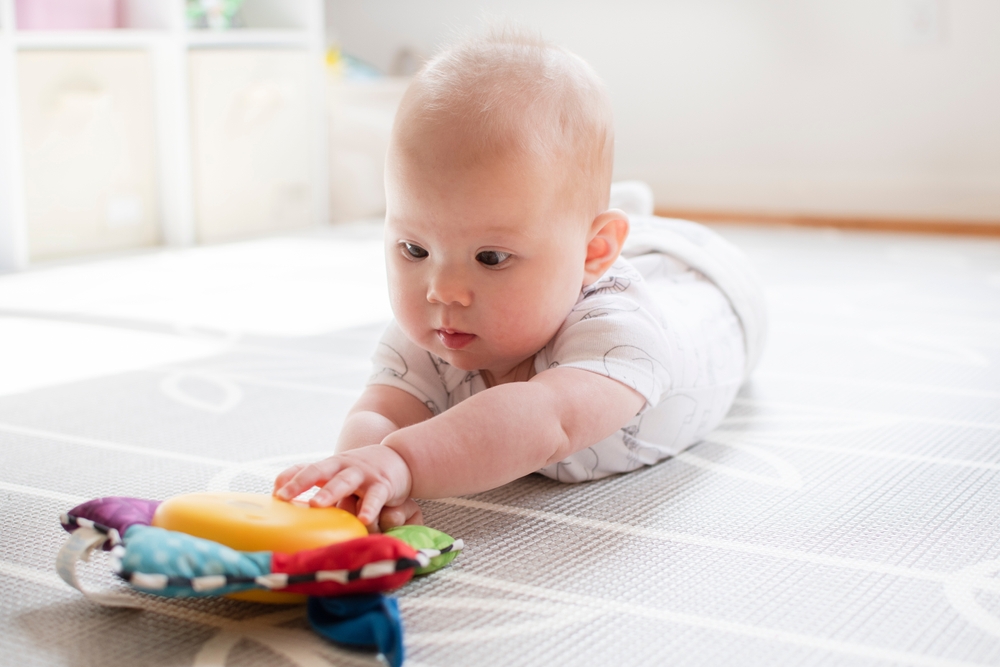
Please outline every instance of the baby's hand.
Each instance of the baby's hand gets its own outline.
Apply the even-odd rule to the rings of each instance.
[[[371,445],[340,453],[318,462],[294,466],[284,471],[276,478],[273,492],[276,497],[288,501],[314,486],[320,486],[320,491],[309,501],[312,507],[330,507],[353,495],[361,499],[355,515],[366,525],[374,524],[384,506],[394,507],[402,505],[408,498],[411,485],[410,471],[404,460],[391,448],[381,445]]]

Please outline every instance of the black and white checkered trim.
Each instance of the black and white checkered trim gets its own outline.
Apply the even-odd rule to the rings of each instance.
[[[439,550],[433,549],[421,549],[417,550],[418,554],[422,554],[429,559],[436,557],[440,555],[452,552],[460,552],[464,547],[464,542],[460,539],[456,539],[451,544],[446,546]]]
[[[186,588],[198,592],[206,592],[234,585],[252,585],[257,588],[272,590],[279,590],[292,585],[327,582],[331,581],[344,584],[358,580],[373,579],[409,569],[424,567],[429,563],[429,557],[418,552],[416,559],[404,558],[384,560],[369,563],[358,569],[349,570],[320,571],[304,574],[274,573],[256,577],[247,577],[224,575],[212,575],[190,578],[123,570],[117,572],[118,576],[138,588],[149,590],[162,590],[166,588]],[[119,558],[124,554],[112,552],[113,556]]]
[[[292,575],[284,573],[274,573],[257,577],[247,577],[224,575],[210,575],[192,578],[180,577],[171,577],[167,575],[123,570],[121,562],[127,551],[120,545],[116,545],[111,552],[117,575],[137,588],[149,590],[163,590],[167,588],[184,588],[199,592],[206,592],[234,585],[248,585],[269,590],[279,590],[292,585],[334,581],[338,583],[345,584],[358,580],[377,578],[405,570],[428,566],[431,559],[445,553],[461,551],[465,546],[460,538],[442,549],[421,549],[417,551],[416,559],[404,558],[376,561],[354,570],[317,571],[313,573]],[[77,525],[87,525],[79,521]]]
[[[83,527],[90,528],[108,536],[108,539],[113,546],[122,544],[122,539],[118,530],[95,522],[89,519],[83,517],[79,517],[63,512],[60,516],[60,521],[62,525],[72,532],[72,528]]]

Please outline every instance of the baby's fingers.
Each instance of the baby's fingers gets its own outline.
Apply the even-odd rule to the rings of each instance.
[[[379,528],[383,532],[392,528],[405,525],[423,525],[422,511],[413,499],[409,498],[400,505],[392,507],[386,507],[381,511],[379,519]]]
[[[322,486],[339,472],[340,464],[332,458],[298,467],[297,471],[274,493],[278,498],[288,501],[314,486]]]
[[[367,526],[377,525],[376,522],[385,503],[388,499],[389,495],[389,490],[384,484],[376,484],[371,486],[366,490],[358,511],[357,516],[360,521]]]
[[[342,470],[322,487],[310,501],[310,505],[314,507],[328,507],[334,505],[344,498],[353,494],[363,483],[365,479],[364,473],[357,468],[349,467]]]
[[[272,493],[277,494],[277,492],[289,482],[306,464],[297,464],[286,469],[279,474],[275,479]]]

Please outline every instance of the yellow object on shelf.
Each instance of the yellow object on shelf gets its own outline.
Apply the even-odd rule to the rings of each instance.
[[[367,535],[367,529],[353,514],[336,508],[312,508],[302,503],[284,502],[269,495],[231,492],[182,494],[164,501],[157,509],[151,522],[154,526],[211,540],[240,551],[266,551],[290,553],[321,547]],[[246,591],[228,596],[237,599],[265,602],[288,603],[305,602],[306,596],[265,591]]]

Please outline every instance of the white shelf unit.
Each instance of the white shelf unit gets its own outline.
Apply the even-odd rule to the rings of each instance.
[[[323,0],[247,0],[240,11],[245,26],[226,30],[193,29],[186,26],[185,0],[121,0],[121,17],[124,27],[114,30],[70,31],[17,30],[16,0],[0,0],[0,272],[26,268],[31,256],[25,200],[22,124],[19,114],[18,54],[29,52],[73,50],[99,51],[140,50],[149,54],[152,65],[156,164],[157,218],[163,240],[169,246],[193,245],[197,240],[189,54],[201,50],[289,50],[308,54],[310,165],[309,217],[315,225],[329,221],[324,10]]]

